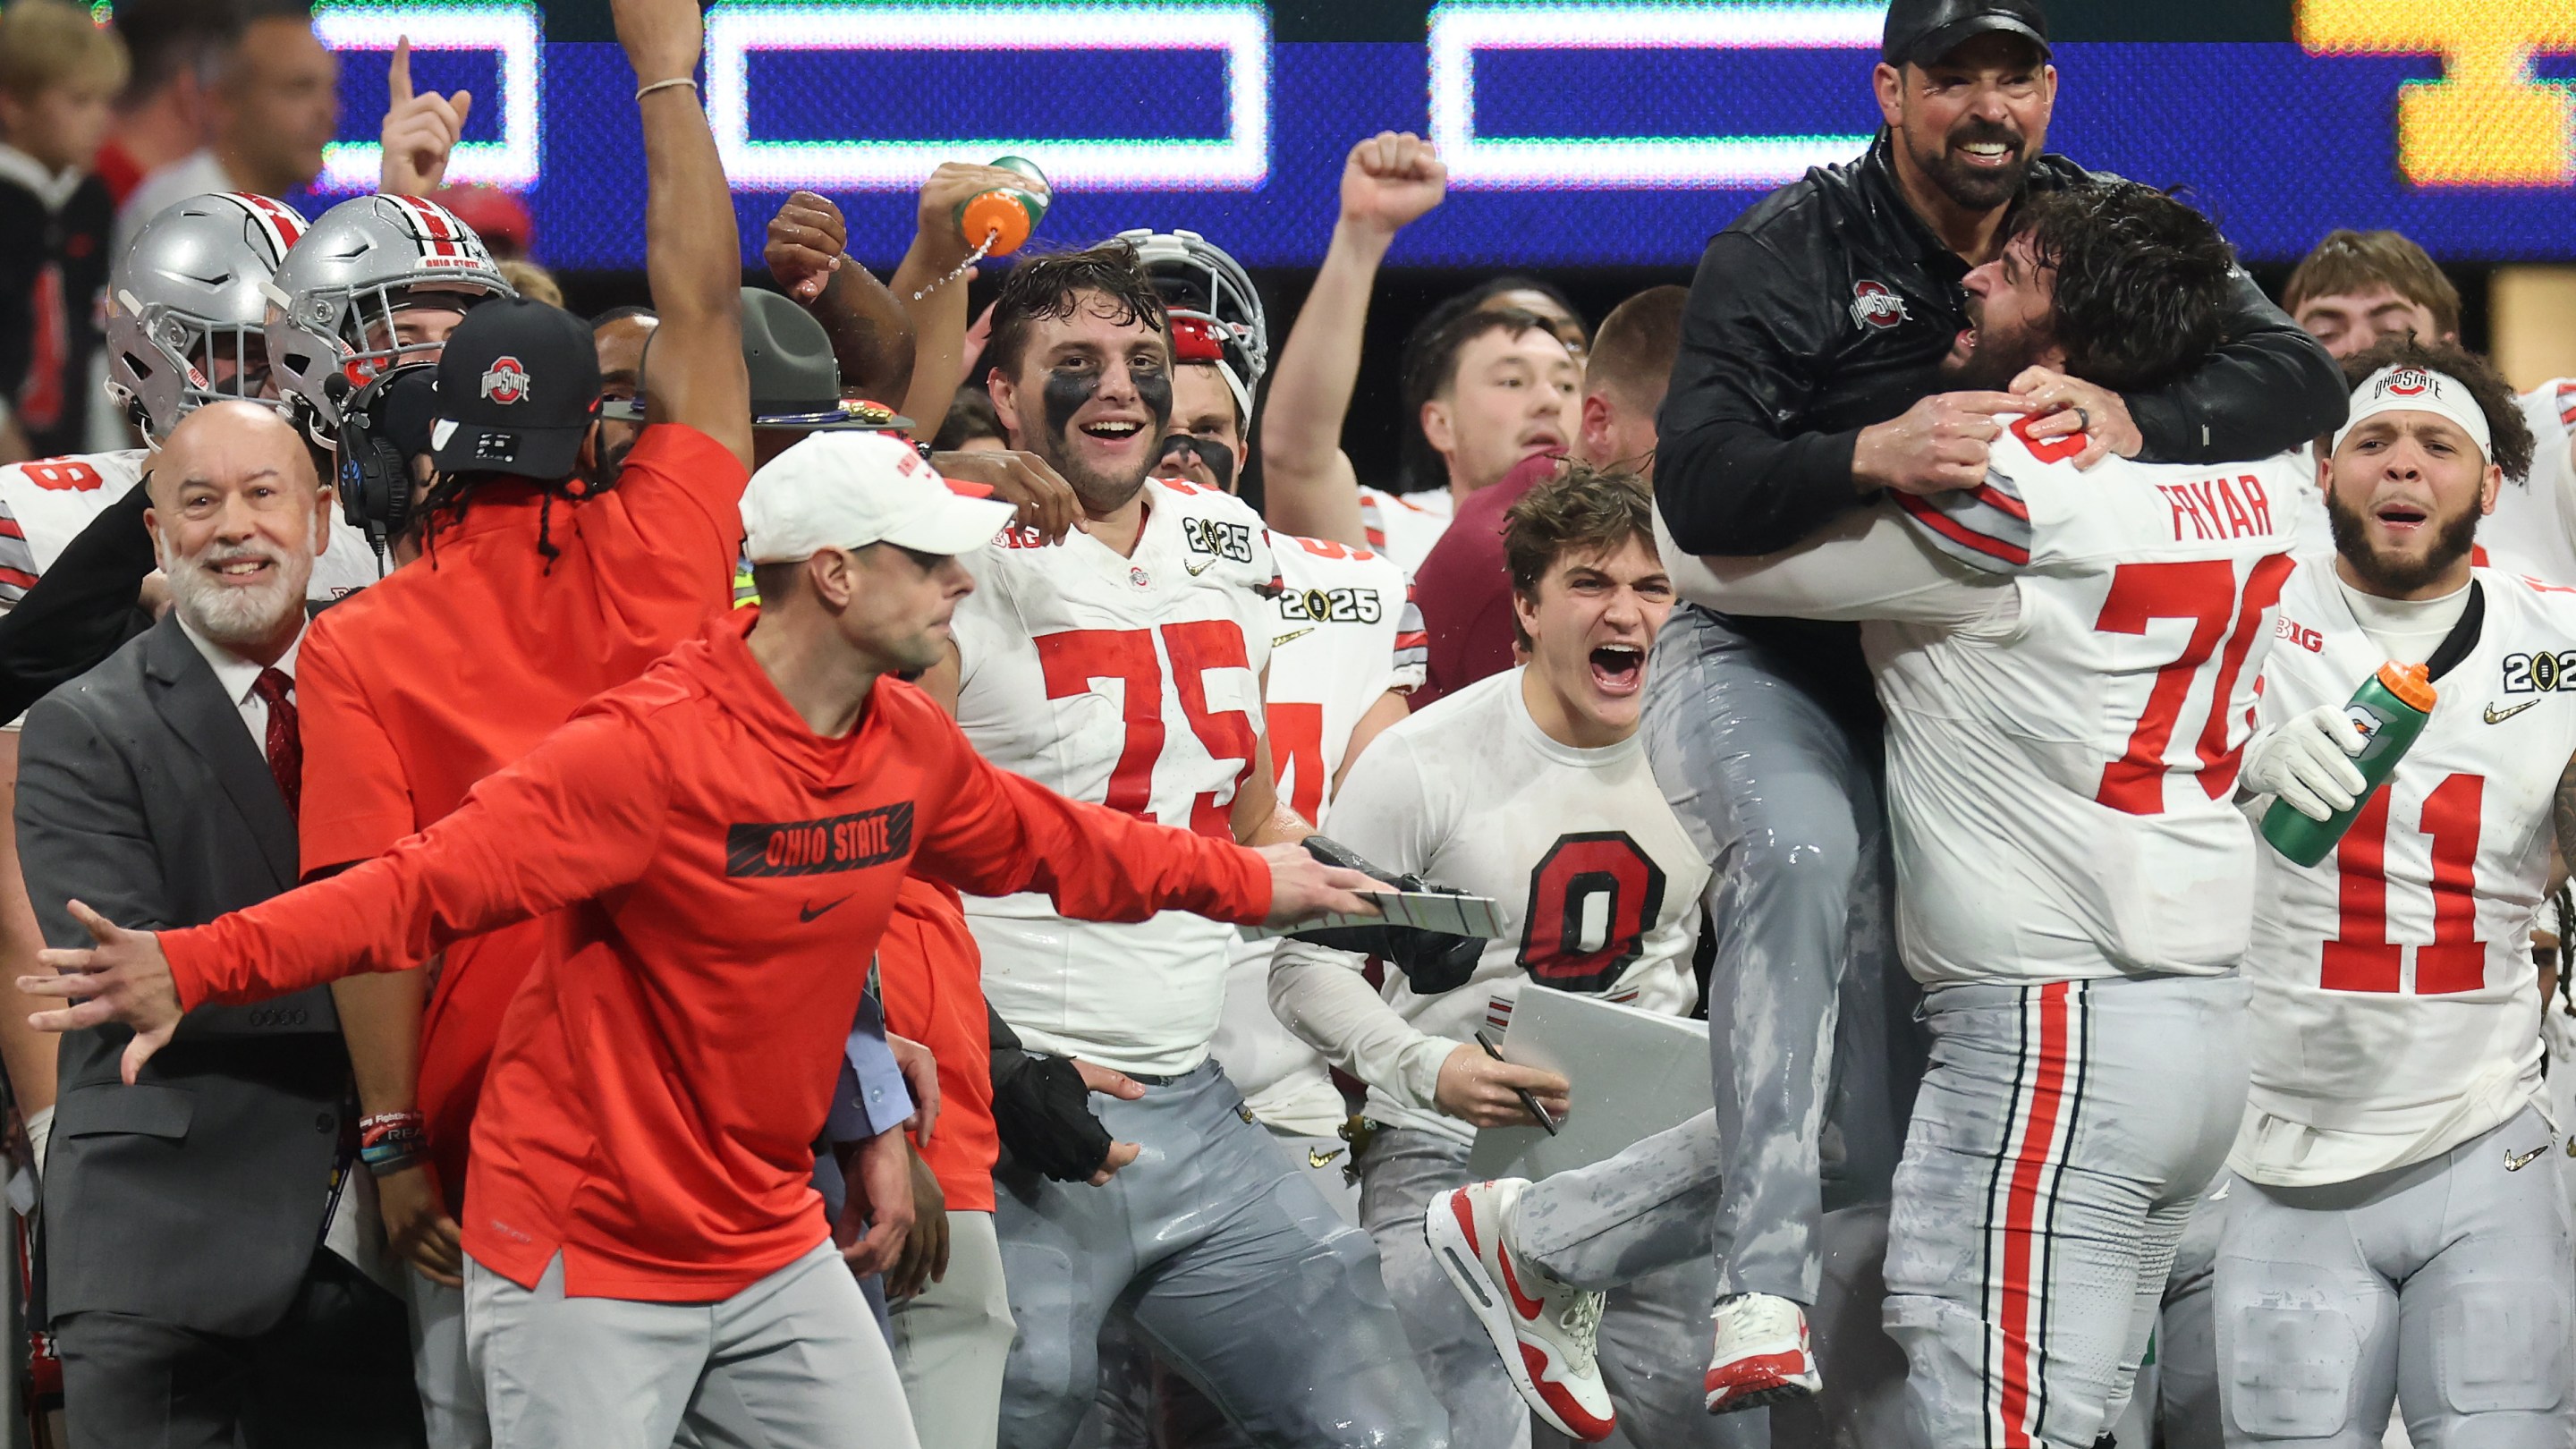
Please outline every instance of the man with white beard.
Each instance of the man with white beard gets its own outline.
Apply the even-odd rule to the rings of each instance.
[[[123,1086],[118,1061],[131,1033],[116,1026],[64,1036],[54,1134],[44,1180],[48,1287],[75,1446],[235,1442],[388,1446],[422,1442],[405,1315],[379,1244],[363,1244],[349,1212],[359,1124],[349,1121],[350,1068],[327,987],[252,1006],[190,1012],[171,1051]],[[302,759],[294,683],[309,577],[330,536],[333,492],[319,484],[302,438],[268,406],[223,400],[200,408],[169,434],[152,463],[147,519],[175,604],[160,623],[34,706],[23,725],[17,818],[27,878],[49,945],[74,945],[84,934],[62,905],[75,898],[159,928],[200,924],[294,885]]]

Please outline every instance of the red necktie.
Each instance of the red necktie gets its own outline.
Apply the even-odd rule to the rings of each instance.
[[[299,723],[295,706],[289,700],[292,678],[274,667],[263,669],[252,689],[267,705],[266,757],[277,787],[291,817],[299,815],[302,756]]]

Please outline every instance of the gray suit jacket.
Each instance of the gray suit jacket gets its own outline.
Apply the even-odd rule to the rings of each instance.
[[[107,1310],[222,1335],[252,1335],[276,1324],[302,1281],[322,1235],[350,1070],[327,987],[256,1005],[195,1010],[132,1088],[121,1084],[119,1058],[131,1032],[114,1026],[63,1037],[58,1100],[43,1183],[48,1306],[54,1315]],[[297,831],[262,754],[208,664],[169,617],[39,703],[23,724],[16,821],[27,886],[50,946],[90,945],[65,903],[78,898],[122,926],[156,929],[197,925],[287,890],[297,879]]]

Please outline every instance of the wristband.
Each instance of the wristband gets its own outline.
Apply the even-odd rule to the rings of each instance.
[[[696,85],[695,78],[684,76],[664,80],[640,86],[635,93],[635,99],[639,102],[647,96],[658,91],[682,87],[687,87],[695,91]]]
[[[383,1143],[361,1149],[360,1158],[372,1176],[381,1178],[413,1167],[423,1160],[415,1143],[399,1142],[395,1143]]]

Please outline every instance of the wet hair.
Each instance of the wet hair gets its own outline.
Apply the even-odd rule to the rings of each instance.
[[[1115,240],[1089,249],[1038,255],[1009,268],[991,311],[991,327],[981,366],[1015,376],[1035,322],[1064,319],[1074,316],[1082,293],[1097,293],[1110,300],[1117,309],[1112,318],[1120,325],[1141,321],[1156,333],[1169,333],[1166,306],[1130,243]]]
[[[2355,388],[2383,367],[2412,367],[2442,373],[2460,382],[2482,412],[2491,432],[2492,454],[2486,461],[2501,468],[2507,478],[2518,483],[2528,478],[2538,447],[2511,386],[2487,360],[2456,345],[2409,337],[2393,337],[2341,362],[2348,388]],[[2317,440],[2319,456],[2331,456],[2332,435]]]
[[[2013,219],[2012,238],[2029,237],[2039,265],[2053,273],[2053,335],[2065,354],[2068,373],[2122,392],[2151,390],[2177,377],[2215,352],[2225,337],[2224,316],[2237,272],[2234,252],[2207,217],[2164,192],[2137,183],[2115,182],[2044,191],[2028,198]]]
[[[2295,317],[2300,307],[2315,298],[2363,294],[2385,287],[2405,299],[2427,309],[2439,336],[2457,336],[2462,310],[2458,288],[2420,246],[2398,231],[2385,229],[2366,231],[2340,229],[2330,232],[2296,267],[2286,282],[2282,297],[2282,309]]]
[[[1652,489],[1639,474],[1620,470],[1602,470],[1568,460],[1555,476],[1536,484],[1506,511],[1502,528],[1505,563],[1515,597],[1535,603],[1540,583],[1567,555],[1600,556],[1614,552],[1633,539],[1655,554]],[[1525,648],[1531,643],[1515,616],[1515,638]]]

